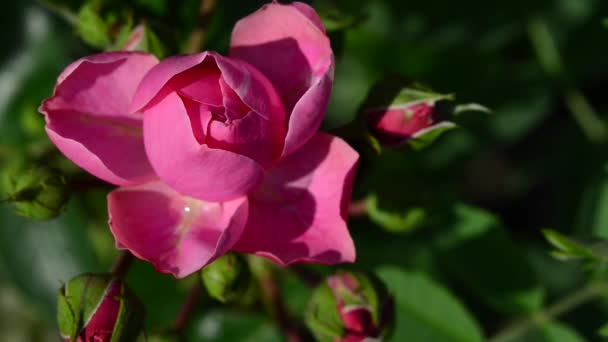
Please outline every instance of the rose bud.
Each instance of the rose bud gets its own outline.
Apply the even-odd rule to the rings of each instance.
[[[136,26],[126,38],[124,41],[117,42],[120,46],[120,50],[125,51],[142,51],[149,52],[159,58],[164,57],[167,51],[158,37],[147,24],[142,23]]]
[[[381,339],[387,337],[391,329],[391,322],[394,315],[394,309],[392,297],[390,297],[384,284],[373,275],[356,272],[342,272],[330,277],[319,287],[315,291],[309,304],[306,320],[308,326],[319,341],[336,341],[347,342],[363,341],[369,338]]]
[[[250,285],[252,280],[251,273],[247,264],[242,256],[234,253],[229,253],[217,259],[209,265],[201,270],[201,279],[210,296],[222,302],[228,302],[233,301],[241,297],[246,292]]]
[[[139,301],[121,281],[108,274],[84,274],[76,277],[67,282],[60,290],[58,301],[58,322],[61,335],[65,341],[76,341],[80,342],[97,341],[134,341],[139,335],[143,326],[143,308]]]
[[[15,206],[17,214],[30,219],[49,219],[58,216],[64,209],[69,197],[69,192],[64,178],[48,169],[44,168],[34,168],[24,171],[18,168],[9,171],[5,180],[6,190],[9,194],[6,202],[12,202]]]
[[[409,141],[420,137],[439,128],[453,128],[454,124],[443,119],[451,110],[448,100],[452,99],[451,95],[438,94],[426,89],[422,89],[418,86],[404,86],[404,80],[389,80],[381,82],[373,88],[363,106],[363,113],[366,124],[372,136],[385,145],[393,147],[399,146]]]

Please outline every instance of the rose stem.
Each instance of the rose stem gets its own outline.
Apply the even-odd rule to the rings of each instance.
[[[186,46],[186,53],[196,53],[201,51],[204,45],[205,41],[205,32],[207,28],[209,22],[216,5],[216,0],[201,0],[201,4],[199,9],[199,13],[197,22],[197,26],[191,33],[188,39]]]
[[[268,272],[259,277],[259,280],[263,296],[270,307],[271,313],[274,317],[280,329],[286,336],[288,342],[298,342],[302,341],[299,333],[297,327],[292,324],[293,321],[290,317],[281,297],[275,278]]]
[[[111,272],[116,278],[120,279],[124,278],[133,260],[133,255],[128,251],[122,251],[121,253],[115,262],[112,267]]]
[[[190,291],[175,320],[173,326],[173,331],[180,332],[186,327],[189,320],[192,314],[195,310],[200,298],[202,290],[201,284],[198,280]]]

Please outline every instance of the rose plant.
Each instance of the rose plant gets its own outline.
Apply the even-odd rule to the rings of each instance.
[[[152,263],[158,271],[184,278],[230,250],[261,255],[281,264],[312,262],[331,264],[354,261],[355,249],[346,225],[346,219],[358,154],[341,139],[318,131],[326,109],[333,81],[334,60],[330,43],[320,19],[312,8],[302,2],[285,5],[273,2],[239,21],[232,32],[229,57],[211,51],[171,57],[159,62],[154,56],[143,52],[108,52],[81,58],[67,67],[58,78],[53,95],[42,103],[40,110],[46,117],[46,133],[60,151],[84,170],[119,187],[108,195],[110,226],[118,247]]]

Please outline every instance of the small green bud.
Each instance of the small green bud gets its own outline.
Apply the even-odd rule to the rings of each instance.
[[[314,292],[310,300],[306,315],[306,323],[315,336],[320,341],[362,341],[367,338],[382,339],[388,336],[392,328],[392,322],[394,315],[393,299],[389,295],[386,287],[378,278],[371,274],[366,274],[359,272],[340,272],[335,275],[328,277]]]
[[[17,168],[7,172],[6,179],[6,192],[9,194],[5,201],[13,203],[18,214],[24,217],[32,219],[49,219],[57,216],[64,210],[69,198],[69,192],[64,178],[50,170],[45,168],[36,167],[23,171]]]
[[[445,119],[453,113],[452,95],[439,94],[415,84],[397,78],[382,81],[373,87],[363,105],[362,110],[371,139],[375,139],[384,146],[397,147],[407,142],[413,143],[414,148],[424,147],[445,131],[455,127],[453,123]]]
[[[61,335],[65,341],[101,341],[120,342],[135,341],[140,334],[143,326],[143,307],[139,301],[123,283],[109,274],[84,274],[76,277],[67,282],[59,291],[58,304],[58,322]]]
[[[219,258],[212,263],[201,270],[201,275],[202,281],[210,296],[222,302],[231,302],[241,297],[246,293],[252,282],[252,276],[246,261],[242,256],[234,253],[229,253]]]
[[[127,51],[143,51],[148,52],[156,56],[157,58],[162,59],[166,56],[166,49],[159,38],[147,24],[139,24],[123,39],[116,40],[117,49]]]

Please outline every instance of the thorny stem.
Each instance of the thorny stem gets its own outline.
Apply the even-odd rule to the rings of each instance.
[[[173,330],[176,332],[181,332],[187,325],[193,312],[194,312],[201,296],[202,290],[201,284],[197,281],[190,291],[175,320],[173,326]]]
[[[206,34],[206,30],[216,5],[216,0],[201,0],[198,18],[198,24],[196,28],[192,31],[188,39],[186,47],[186,53],[193,53],[200,52],[205,42]]]
[[[528,28],[528,33],[531,44],[538,58],[540,65],[548,75],[557,81],[561,88],[563,95],[565,104],[572,116],[588,139],[594,143],[602,143],[606,141],[608,137],[608,130],[605,124],[600,118],[595,110],[581,91],[568,80],[567,73],[560,54],[549,28],[544,20],[537,18],[530,21]]]
[[[133,259],[133,255],[128,251],[122,251],[112,267],[111,272],[115,277],[119,279],[123,279],[128,271],[129,268],[132,263]]]
[[[603,295],[608,289],[608,283],[604,282],[592,283],[574,292],[558,301],[544,310],[529,317],[517,321],[509,325],[492,338],[487,342],[507,342],[515,340],[535,328],[539,328],[552,321],[562,315],[582,305]]]

